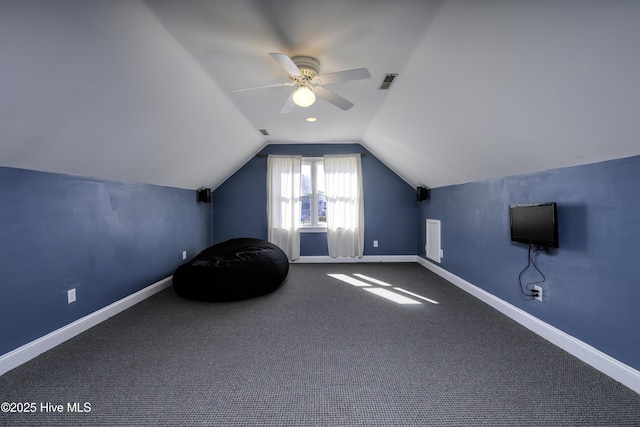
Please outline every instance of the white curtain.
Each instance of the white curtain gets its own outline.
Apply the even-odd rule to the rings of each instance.
[[[300,257],[300,226],[301,204],[300,200],[301,188],[301,156],[283,156],[269,155],[267,161],[267,208],[268,230],[268,240],[282,249],[290,260],[294,260]]]
[[[326,191],[327,232],[328,250],[330,257],[362,257],[364,250],[364,209],[361,159],[360,154],[353,155],[324,155],[324,167]]]

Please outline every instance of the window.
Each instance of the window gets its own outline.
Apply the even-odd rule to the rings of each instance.
[[[325,230],[327,225],[326,218],[326,199],[324,169],[323,158],[315,158],[307,157],[302,159],[301,174],[302,185],[301,186],[301,228],[306,229],[320,229]]]
[[[330,257],[362,257],[364,252],[364,212],[361,154],[343,154],[341,155],[327,155],[323,157],[303,158],[299,156],[287,156],[269,155],[267,161],[267,205],[268,237],[269,241],[281,247],[292,261],[300,256],[300,231],[327,233],[328,253]]]

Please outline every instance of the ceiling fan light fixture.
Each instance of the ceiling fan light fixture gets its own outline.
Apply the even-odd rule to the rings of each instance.
[[[315,101],[316,97],[313,91],[307,86],[302,86],[297,89],[293,95],[293,100],[296,105],[300,107],[307,107],[312,105]]]

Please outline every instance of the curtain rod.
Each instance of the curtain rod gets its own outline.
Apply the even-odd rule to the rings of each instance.
[[[303,154],[305,155],[300,155],[303,157],[324,157],[325,154]],[[338,154],[359,154],[364,157],[365,155],[366,157],[366,153],[335,153]],[[256,154],[256,157],[266,157],[270,154],[258,154],[260,153]],[[276,155],[280,155],[278,154],[273,154]]]

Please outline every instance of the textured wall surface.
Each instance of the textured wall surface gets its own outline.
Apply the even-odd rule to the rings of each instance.
[[[640,343],[637,332],[640,316],[637,304],[640,299],[640,289],[636,265],[640,257],[638,215],[640,211],[640,156],[587,165],[553,170],[545,172],[433,189],[429,200],[420,205],[418,254],[425,258],[425,218],[441,219],[442,247],[445,255],[440,266],[460,277],[635,368],[640,370]],[[527,264],[527,245],[511,242],[508,205],[518,203],[549,202],[558,202],[559,248],[541,252],[535,259],[547,279],[543,284],[543,303],[523,297],[519,289],[518,275]],[[524,276],[525,282],[541,279],[531,268]]]
[[[416,233],[416,191],[359,144],[273,144],[264,148],[260,154],[285,154],[310,156],[345,153],[366,153],[362,159],[365,212],[365,255],[415,255],[417,238]],[[267,158],[262,156],[253,158],[212,193],[214,242],[219,242],[236,237],[247,237],[267,239],[266,195],[266,172]],[[319,256],[328,255],[326,243],[326,233],[301,233],[301,256]],[[378,240],[379,247],[373,248],[373,240]]]
[[[182,251],[186,250],[188,259],[209,245],[210,237],[210,206],[196,202],[196,191],[150,185],[109,181],[0,167],[0,264],[1,278],[0,318],[3,325],[14,325],[0,330],[0,354],[5,353],[104,307],[172,274],[176,267],[182,263]],[[77,301],[67,304],[67,290],[76,288]]]

